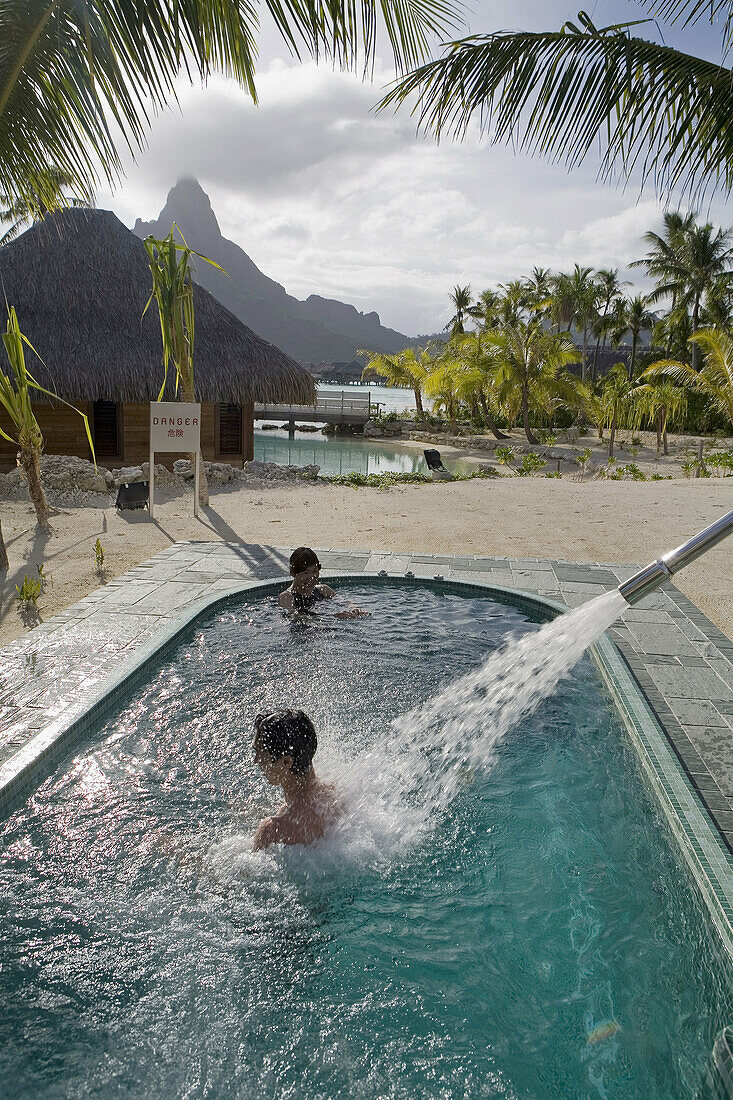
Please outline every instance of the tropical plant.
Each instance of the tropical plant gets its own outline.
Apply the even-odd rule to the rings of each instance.
[[[461,401],[461,384],[463,380],[464,366],[461,361],[448,352],[434,361],[431,371],[426,375],[423,385],[425,393],[433,399],[434,407],[443,410],[449,421],[451,434],[457,434],[457,422]]]
[[[669,381],[647,382],[636,387],[634,394],[637,424],[644,420],[654,425],[656,432],[656,448],[658,453],[662,448],[665,456],[669,454],[668,447],[667,428],[669,420],[684,416],[687,406],[687,395],[683,389]]]
[[[30,577],[26,574],[21,585],[15,585],[17,602],[23,607],[27,608],[36,605],[37,600],[42,591],[42,579]]]
[[[492,354],[492,345],[485,332],[463,334],[451,341],[450,350],[462,368],[458,377],[458,396],[470,403],[477,402],[481,409],[486,424],[496,439],[504,440],[510,438],[499,429],[490,404],[499,404],[499,397],[495,374],[495,360]]]
[[[425,414],[422,399],[422,389],[425,378],[435,363],[435,345],[429,344],[424,347],[408,348],[393,354],[379,353],[360,349],[357,354],[369,358],[362,374],[362,378],[371,370],[387,381],[390,386],[411,388],[415,398],[417,416],[424,420]]]
[[[144,0],[3,0],[0,17],[0,192],[19,201],[43,192],[43,172],[50,163],[58,167],[78,194],[89,193],[100,175],[113,183],[122,171],[116,135],[131,149],[142,145],[150,121],[175,95],[174,84],[181,71],[192,81],[218,71],[236,80],[256,102],[255,77],[258,19],[255,5],[227,0]],[[417,3],[387,0],[299,4],[294,0],[265,0],[267,15],[296,58],[303,52],[352,68],[363,59],[366,73],[374,57],[379,25],[386,30],[399,72],[419,62],[428,52],[432,37],[458,22],[446,0],[421,0]]]
[[[616,343],[629,331],[632,338],[631,353],[628,366],[628,376],[630,380],[634,379],[639,338],[642,331],[648,331],[652,329],[656,320],[655,316],[646,309],[647,300],[640,294],[630,299],[619,299],[613,320],[614,325],[613,338]]]
[[[620,298],[624,286],[629,285],[627,281],[621,281],[618,277],[618,269],[599,269],[596,273],[596,281],[598,289],[597,315],[593,326],[597,336],[592,369],[592,377],[594,381],[597,374],[597,361],[602,339],[605,348],[606,340],[612,329],[613,304]]]
[[[104,547],[103,547],[99,538],[98,537],[93,547],[95,559],[96,568],[98,572],[102,571],[104,563],[105,553]]]
[[[609,446],[608,455],[610,461],[614,458],[614,446],[617,429],[624,422],[632,407],[633,399],[633,386],[623,365],[619,364],[610,370],[604,382],[601,395],[601,400],[604,416],[604,421],[609,430]]]
[[[398,81],[379,106],[410,102],[422,125],[438,136],[446,132],[463,137],[475,116],[493,140],[576,167],[592,152],[601,151],[600,176],[639,174],[642,185],[650,178],[660,193],[676,189],[698,193],[733,186],[732,78],[731,69],[631,34],[633,29],[652,19],[597,28],[583,11],[576,24],[568,22],[557,32],[502,32],[474,36],[446,44],[444,56],[421,66]],[[711,21],[722,15],[727,29],[728,5],[700,0],[646,0],[650,8],[658,7],[665,17],[685,27],[708,10]]]
[[[465,330],[464,326],[467,319],[480,319],[483,315],[483,307],[479,304],[473,303],[470,286],[461,287],[456,285],[449,297],[452,306],[455,312],[444,328],[450,331],[451,337],[463,334]]]
[[[684,219],[678,217],[665,221],[666,239],[654,233],[646,233],[645,238],[652,248],[645,259],[633,262],[631,266],[643,265],[649,274],[658,277],[657,287],[646,298],[649,304],[671,296],[673,312],[689,311],[693,333],[700,325],[702,307],[706,300],[714,311],[720,309],[719,299],[727,295],[733,275],[731,264],[733,260],[733,231],[717,229],[710,223],[698,226],[690,215]],[[698,369],[698,348],[693,344],[693,368]]]
[[[0,406],[5,412],[15,431],[14,437],[0,428],[0,436],[7,441],[18,445],[20,462],[26,474],[30,496],[36,512],[38,526],[43,530],[49,530],[49,508],[41,480],[40,463],[43,444],[43,436],[32,408],[31,395],[35,391],[58,401],[77,412],[83,419],[92,456],[96,463],[93,444],[87,416],[39,384],[27,369],[24,350],[26,346],[40,359],[39,355],[21,331],[14,307],[10,307],[6,330],[2,338],[10,368],[9,375],[0,369]]]
[[[573,272],[569,274],[561,273],[553,278],[551,284],[550,313],[559,330],[569,330],[574,323],[582,335],[582,356],[581,377],[584,382],[586,377],[588,336],[591,327],[597,322],[600,290],[592,269],[575,264]]]
[[[183,402],[196,402],[193,365],[195,327],[193,282],[190,270],[190,258],[194,255],[222,271],[217,263],[190,248],[175,224],[166,238],[160,240],[148,235],[143,242],[148,254],[153,288],[143,311],[143,316],[154,298],[158,307],[162,339],[163,380],[157,401],[161,401],[166,389],[169,365],[172,360],[176,372],[175,391]],[[203,461],[200,468],[199,501],[203,506],[209,503],[208,484]],[[177,229],[182,243],[173,238]],[[197,457],[193,453],[190,460],[195,463]]]
[[[494,361],[494,374],[497,385],[506,387],[519,395],[525,435],[530,443],[538,443],[530,425],[530,405],[540,408],[549,414],[560,403],[572,408],[581,400],[578,381],[563,373],[563,368],[577,360],[577,353],[572,341],[566,337],[546,331],[539,321],[517,323],[513,326],[503,326],[484,335],[486,352]]]
[[[650,365],[640,377],[652,379],[667,378],[691,392],[704,394],[712,410],[733,425],[733,335],[715,328],[696,332],[691,339],[703,352],[703,364],[698,373],[688,364],[673,360],[661,360]]]

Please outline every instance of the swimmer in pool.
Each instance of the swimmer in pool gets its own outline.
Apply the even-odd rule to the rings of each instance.
[[[279,605],[289,611],[297,613],[314,613],[317,603],[339,597],[327,584],[318,583],[321,566],[317,556],[313,550],[307,547],[299,547],[290,556],[290,572],[293,579],[290,587],[281,593],[278,598]],[[368,614],[349,602],[348,607],[334,613],[337,618],[356,618]]]
[[[286,800],[274,816],[263,820],[256,831],[253,842],[253,851],[263,850],[273,844],[307,845],[322,838],[345,810],[331,785],[322,782],[317,778],[312,762],[317,746],[317,738],[313,723],[303,711],[285,709],[256,716],[253,746],[256,762],[268,783],[282,788]]]

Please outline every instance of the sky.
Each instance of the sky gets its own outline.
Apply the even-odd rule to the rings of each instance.
[[[145,149],[125,159],[125,175],[114,191],[100,187],[96,206],[114,211],[126,225],[158,216],[168,191],[180,177],[195,176],[210,197],[223,234],[241,246],[262,271],[300,299],[314,293],[351,303],[364,312],[376,310],[384,324],[412,336],[441,330],[452,313],[448,296],[455,285],[470,285],[476,297],[484,289],[529,274],[534,266],[568,271],[576,263],[595,268],[616,267],[641,290],[649,288],[640,270],[626,271],[628,262],[645,254],[643,233],[660,227],[664,205],[635,181],[623,188],[597,181],[598,162],[590,161],[573,171],[483,140],[475,129],[461,142],[420,135],[408,110],[376,114],[373,108],[394,76],[388,42],[381,40],[371,84],[333,67],[294,60],[273,29],[265,25],[259,37],[258,106],[234,83],[214,75],[203,88],[178,81],[178,102],[154,120]],[[477,0],[464,10],[465,27],[455,37],[505,29],[550,30],[577,16],[577,7],[559,0]],[[720,31],[703,24],[684,30],[655,25],[639,29],[641,34],[713,60],[721,60]],[[640,5],[622,0],[599,0],[587,11],[598,27],[648,17]],[[702,210],[705,217],[722,226],[732,222],[724,196],[718,196]]]

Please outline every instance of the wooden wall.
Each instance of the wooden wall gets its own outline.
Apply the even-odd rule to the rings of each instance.
[[[46,452],[50,454],[74,455],[91,460],[91,453],[82,418],[73,410],[58,404],[54,406],[39,403],[33,406],[36,417],[44,437]],[[0,468],[6,472],[16,464],[17,446],[0,438]],[[4,410],[0,411],[0,428],[12,435],[16,432]],[[77,407],[91,419],[91,403],[79,403]]]
[[[77,413],[61,405],[52,406],[40,403],[33,408],[44,437],[45,451],[50,454],[74,455],[90,460],[91,454],[82,419]],[[123,465],[139,465],[149,459],[149,404],[124,404],[120,410],[121,423],[120,430],[122,452],[118,459],[99,459],[100,465],[111,468]],[[220,456],[218,452],[218,407],[212,404],[202,404],[201,442],[203,458],[208,461],[224,461],[237,466],[254,457],[253,448],[253,405],[243,406],[243,454]],[[0,438],[0,470],[6,471],[15,465],[16,446]],[[173,462],[182,454],[156,452],[156,461],[172,468]],[[12,429],[4,411],[0,411],[0,427],[12,435]],[[86,413],[92,425],[92,403],[77,404],[77,408]]]

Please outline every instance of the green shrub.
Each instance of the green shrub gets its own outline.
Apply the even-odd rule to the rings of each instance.
[[[26,573],[21,586],[15,585],[17,602],[23,607],[35,606],[36,602],[42,591],[42,581],[41,577],[35,578],[29,577]]]
[[[546,461],[533,452],[531,452],[523,456],[521,463],[516,472],[521,477],[529,476],[541,469],[546,465]]]
[[[544,475],[545,478],[554,478],[561,479],[563,475],[560,471],[556,471],[552,472],[546,472]]]

